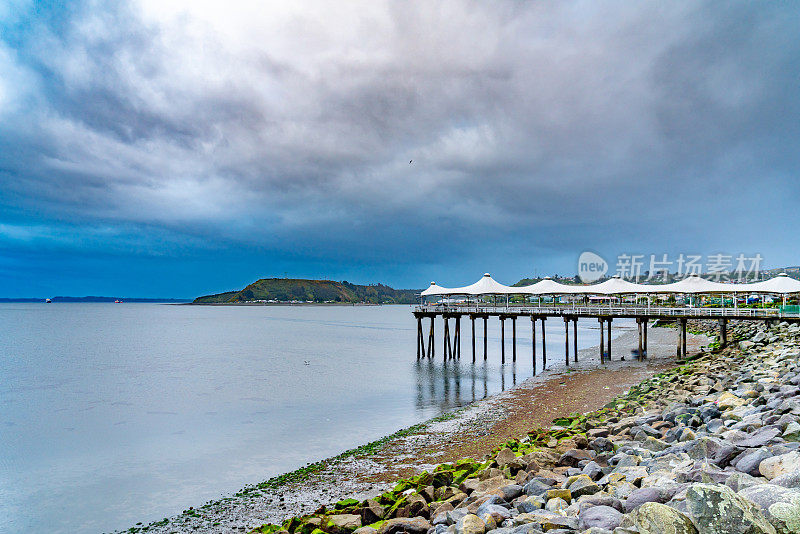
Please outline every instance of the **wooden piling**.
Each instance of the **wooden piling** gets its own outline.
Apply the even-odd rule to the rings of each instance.
[[[461,316],[457,315],[455,319],[456,323],[456,328],[455,337],[456,339],[455,344],[456,358],[460,360],[461,350],[461,341],[460,320]]]
[[[475,334],[475,316],[470,314],[471,324],[471,337],[472,359],[472,363],[474,364],[476,360]]]
[[[565,365],[569,368],[569,318],[565,316],[564,320],[565,328]]]
[[[720,349],[727,347],[727,319],[723,318],[724,319],[720,319]]]
[[[483,356],[485,362],[487,359],[487,339],[488,333],[487,335],[488,321],[488,315],[484,315],[483,320],[484,318],[484,326],[483,331],[484,335],[483,342]]]
[[[641,360],[643,356],[643,332],[642,323],[641,319],[637,319],[638,337],[638,349],[637,360]]]
[[[681,338],[682,345],[681,350],[683,360],[687,359],[687,321],[684,317],[681,321],[682,340]]]
[[[516,362],[516,316],[512,316],[512,362]]]
[[[607,348],[608,346],[607,355],[608,361],[612,361],[612,319],[610,316],[607,321]]]
[[[598,320],[600,324],[600,341],[599,345],[600,351],[600,361],[603,365],[605,358],[605,342],[604,338],[605,324],[604,320],[601,316]]]
[[[417,360],[419,360],[425,352],[423,338],[422,321],[422,317],[418,315],[417,320],[418,325],[417,332]]]
[[[543,361],[542,370],[546,370],[546,340],[545,323],[546,317],[543,316],[541,319],[542,321],[542,351]]]
[[[428,341],[428,352],[427,357],[431,358],[435,357],[435,345],[434,340],[435,342],[434,321],[435,317],[432,315],[430,318],[429,343]]]
[[[447,361],[450,356],[450,343],[449,322],[449,318],[445,315],[443,315],[444,326],[443,341],[444,360]]]
[[[577,363],[578,361],[578,319],[576,316],[573,320],[573,350],[574,362]]]
[[[536,321],[535,316],[531,315],[532,333],[532,355],[533,375],[536,376],[536,366],[537,368],[536,359]]]
[[[502,315],[499,317],[501,326],[501,364],[505,364],[505,348],[504,323],[505,319]]]
[[[642,356],[643,358],[647,358],[648,352],[648,319],[644,317],[643,321],[644,345],[644,352]]]

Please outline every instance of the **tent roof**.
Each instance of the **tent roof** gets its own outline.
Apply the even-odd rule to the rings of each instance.
[[[432,281],[429,287],[420,293],[422,296],[441,295],[451,294],[451,289],[442,287],[437,285],[436,283]]]
[[[517,288],[512,288],[499,283],[494,280],[489,273],[485,273],[481,279],[470,285],[451,289],[451,294],[478,295],[501,294],[513,294]]]
[[[677,282],[666,284],[641,284],[629,282],[616,276],[599,284],[587,285],[566,285],[547,278],[528,286],[516,287],[508,286],[498,283],[487,272],[481,279],[471,285],[454,288],[446,288],[431,282],[431,286],[422,292],[422,296],[449,295],[495,295],[500,294],[539,295],[555,295],[578,294],[601,295],[640,294],[656,294],[660,293],[679,294],[762,293],[775,293],[779,294],[800,293],[800,282],[783,273],[769,280],[746,284],[728,284],[706,280],[695,274]]]
[[[633,283],[615,276],[610,279],[600,283],[583,287],[582,293],[607,295],[622,294],[626,294],[647,293],[650,286],[643,284]]]
[[[781,294],[792,293],[800,293],[800,281],[794,279],[790,277],[785,273],[780,273],[780,274],[770,279],[764,281],[747,284],[740,284],[738,285],[750,287],[750,291],[765,293],[777,293]]]
[[[531,285],[512,288],[517,294],[540,295],[563,294],[569,294],[576,293],[575,289],[581,286],[574,286],[558,283],[549,278],[545,278]]]

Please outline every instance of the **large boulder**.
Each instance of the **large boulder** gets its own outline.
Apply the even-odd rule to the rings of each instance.
[[[739,495],[755,503],[761,510],[767,518],[780,533],[800,532],[791,527],[800,520],[800,508],[796,508],[795,502],[800,502],[800,491],[794,490],[771,484],[760,484],[746,488],[738,492]],[[780,516],[776,517],[772,512],[773,507]],[[785,507],[774,507],[778,503],[789,506]],[[795,509],[793,514],[792,509],[794,505]]]
[[[759,472],[769,480],[781,475],[800,470],[800,452],[793,451],[788,453],[768,458],[762,461],[759,467]]]
[[[686,515],[664,504],[653,502],[646,502],[624,518],[620,526],[624,528],[634,527],[641,534],[697,534],[698,530]]]
[[[685,502],[687,510],[700,534],[776,534],[776,530],[770,523],[754,503],[738,495],[726,486],[707,484],[695,484],[687,490]]]
[[[398,534],[402,533],[415,534],[426,534],[428,530],[433,526],[424,518],[417,517],[415,518],[396,518],[388,520],[381,525],[378,531],[378,534]]]

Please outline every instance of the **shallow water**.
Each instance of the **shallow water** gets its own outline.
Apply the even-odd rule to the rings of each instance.
[[[306,464],[330,456],[507,388],[531,376],[530,322],[520,321],[517,364],[500,365],[499,321],[490,321],[488,362],[482,361],[482,338],[478,343],[478,363],[472,365],[468,321],[462,321],[462,361],[442,362],[441,323],[437,324],[437,358],[415,361],[416,324],[408,306],[356,307],[296,306],[219,307],[127,304],[0,304],[0,532],[95,532],[126,528],[136,522],[156,520]],[[563,322],[548,321],[548,362],[553,368],[563,364]],[[598,344],[596,321],[579,322],[579,349]],[[506,325],[507,360],[511,360],[510,325]]]

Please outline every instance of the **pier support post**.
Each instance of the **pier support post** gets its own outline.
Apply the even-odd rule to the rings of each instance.
[[[728,319],[724,318],[719,320],[720,326],[720,349],[726,348],[727,344],[727,320]]]
[[[644,349],[644,353],[642,354],[642,358],[647,358],[648,352],[648,318],[643,318],[643,331]]]
[[[501,327],[501,364],[505,364],[505,346],[504,323],[505,319],[502,315],[499,316]]]
[[[485,362],[487,359],[487,340],[488,316],[484,315],[483,319],[484,325],[483,331],[484,335],[483,340],[483,358]]]
[[[574,362],[577,363],[578,361],[578,318],[574,316],[573,321],[573,350]]]
[[[459,314],[455,319],[455,357],[460,360],[461,350],[461,341],[460,320],[461,316]]]
[[[612,361],[612,319],[610,316],[607,321],[607,345],[608,361]]]
[[[517,317],[513,315],[512,320],[512,362],[516,362],[516,321]]]
[[[543,359],[542,370],[546,370],[546,336],[545,325],[546,317],[542,315],[541,321],[542,319],[542,353]]]
[[[682,334],[681,339],[682,344],[681,351],[683,361],[687,358],[687,321],[684,317],[681,321],[681,330]]]
[[[600,361],[602,365],[605,360],[605,341],[604,337],[605,329],[605,321],[601,316],[598,320],[600,324],[600,341],[599,345],[600,353]]]
[[[638,337],[638,347],[637,360],[641,361],[643,354],[643,324],[641,319],[637,319]]]
[[[565,363],[566,367],[569,367],[569,318],[564,316],[565,332]]]
[[[537,368],[536,361],[536,319],[534,315],[531,315],[532,333],[532,355],[533,375],[536,376],[536,366]]]
[[[471,324],[471,337],[472,359],[472,363],[474,364],[476,360],[476,356],[475,335],[475,316],[470,314]]]
[[[435,345],[434,340],[435,342],[434,322],[435,316],[431,315],[430,320],[430,325],[428,347],[428,352],[427,357],[431,358],[435,357]]]
[[[445,361],[449,359],[451,355],[450,348],[449,318],[443,315],[444,326],[443,329],[443,343],[444,359]]]
[[[417,319],[418,326],[417,331],[417,361],[424,355],[425,351],[423,339],[422,320],[421,316],[418,316]]]

